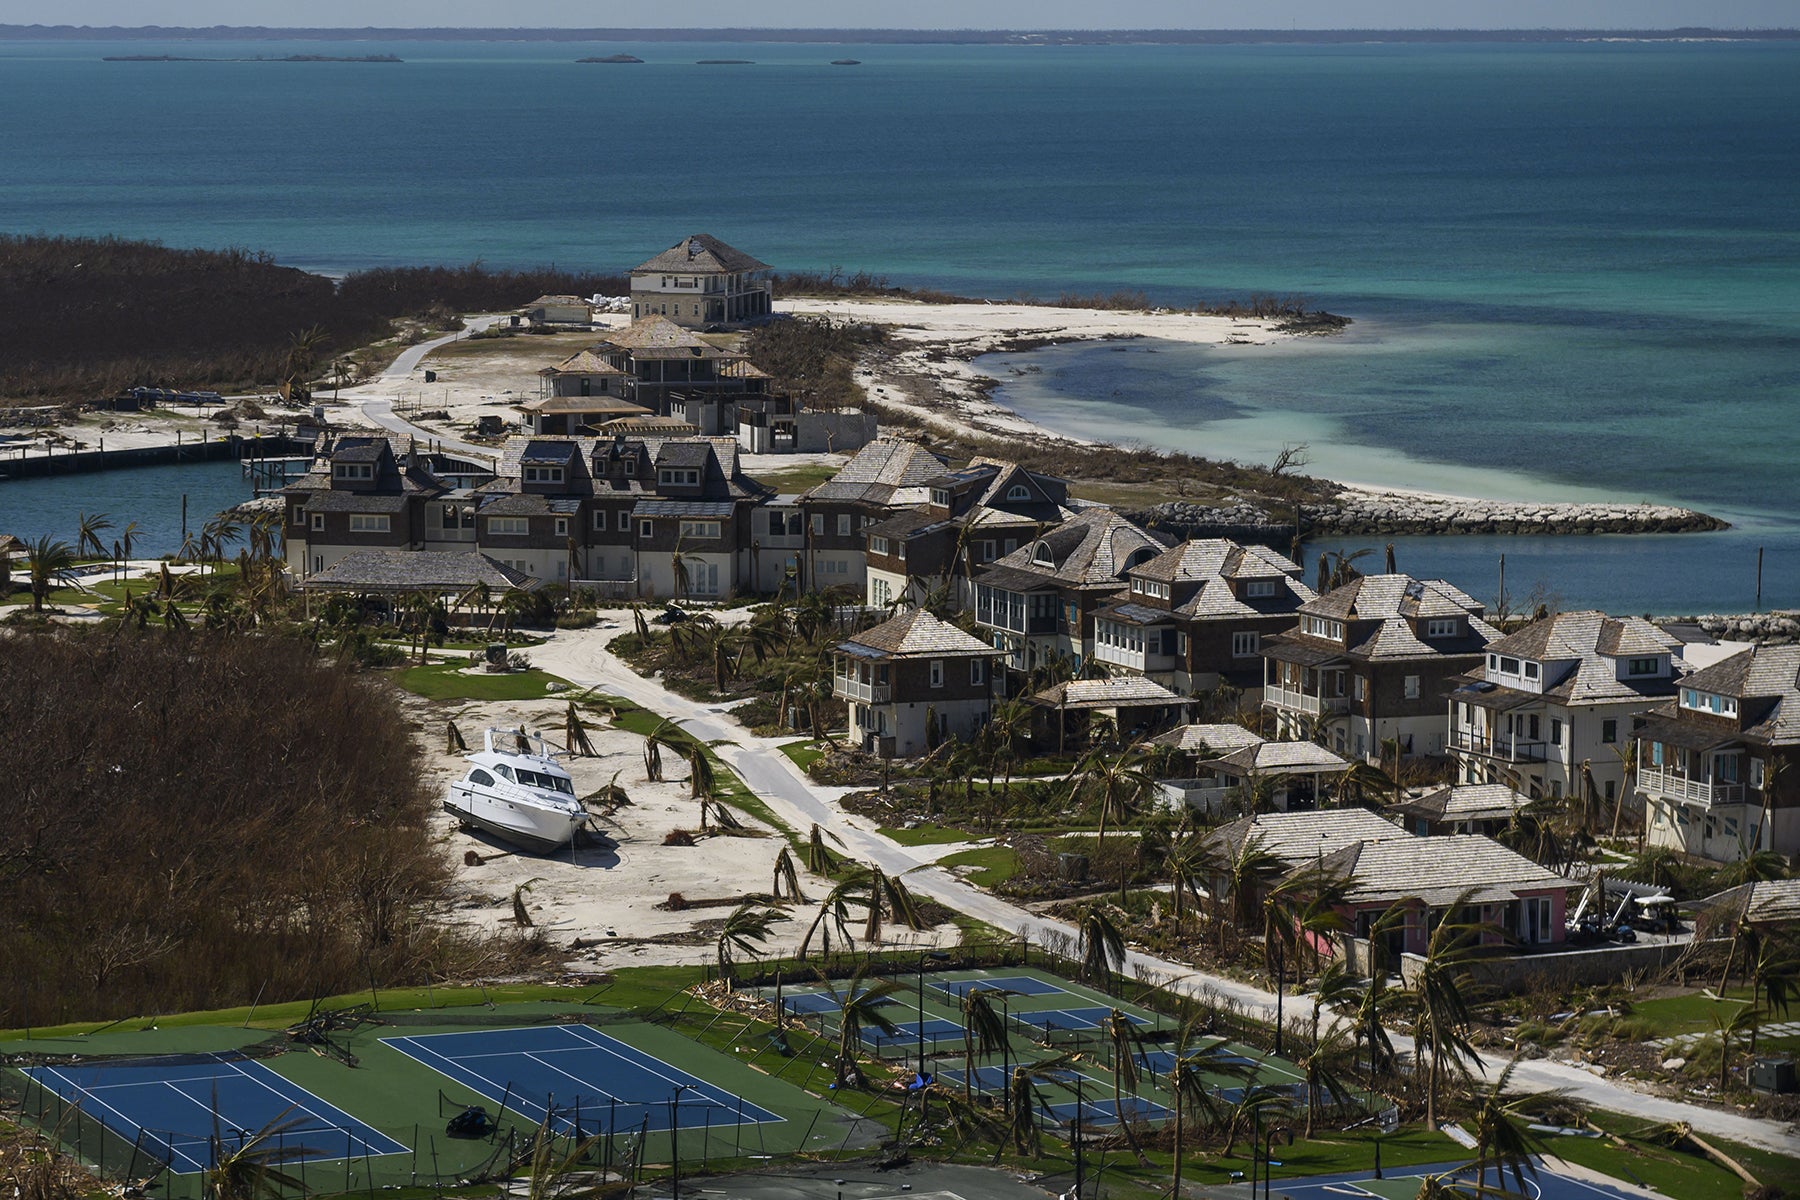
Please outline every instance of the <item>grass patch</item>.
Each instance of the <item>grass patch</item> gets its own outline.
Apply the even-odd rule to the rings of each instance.
[[[1699,993],[1644,1001],[1632,1005],[1630,1016],[1633,1031],[1644,1037],[1656,1037],[1716,1031],[1715,1017],[1729,1019],[1741,1005],[1751,1000],[1749,989],[1739,987],[1728,989],[1723,1000],[1716,1000]]]
[[[812,764],[824,756],[825,751],[808,738],[784,744],[779,750],[804,772],[809,770]]]
[[[1741,1200],[1745,1186],[1738,1177],[1699,1153],[1672,1149],[1637,1137],[1647,1128],[1641,1121],[1619,1114],[1599,1112],[1589,1114],[1596,1125],[1627,1140],[1622,1148],[1608,1139],[1561,1137],[1546,1139],[1549,1152],[1565,1160],[1626,1181],[1649,1186],[1668,1196],[1691,1200]],[[1783,1182],[1796,1178],[1800,1165],[1793,1159],[1706,1135],[1707,1141],[1738,1160],[1764,1183]]]
[[[1018,873],[1019,861],[1017,851],[1007,845],[977,848],[953,853],[939,860],[940,865],[951,867],[969,867],[966,877],[978,886],[992,889],[1004,885]]]
[[[566,681],[538,669],[502,674],[464,673],[465,663],[451,662],[409,667],[396,672],[393,679],[402,688],[427,699],[440,701],[463,700],[490,701],[538,699],[549,695],[547,684]]]
[[[789,468],[757,473],[752,476],[758,481],[775,489],[778,494],[797,494],[808,490],[834,477],[840,468],[829,464],[809,464]]]
[[[926,822],[922,822],[910,828],[895,826],[882,826],[878,832],[899,844],[909,846],[940,845],[975,840],[982,836],[959,829]]]

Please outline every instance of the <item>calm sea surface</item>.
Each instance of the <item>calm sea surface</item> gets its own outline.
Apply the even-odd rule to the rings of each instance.
[[[1766,547],[1765,604],[1800,605],[1800,123],[1800,47],[1775,44],[1066,48],[615,44],[183,43],[0,44],[0,230],[133,235],[179,244],[252,246],[315,270],[434,261],[624,268],[693,229],[713,232],[784,269],[865,268],[904,282],[994,296],[1137,288],[1166,301],[1293,293],[1358,321],[1345,336],[1288,350],[1080,347],[1035,354],[1004,398],[1045,423],[1084,434],[1266,461],[1285,442],[1306,441],[1322,474],[1481,495],[1677,500],[1738,520],[1731,534],[1659,539],[1505,539],[1513,592],[1542,571],[1566,600],[1630,611],[1749,607],[1756,546]],[[404,64],[102,63],[103,53],[246,55],[397,53]],[[1406,545],[1409,570],[1490,577],[1500,549],[1453,538]],[[638,66],[576,65],[573,58],[624,51],[650,61]],[[9,528],[13,494],[0,484],[0,531]],[[695,66],[700,58],[754,58],[752,66]]]

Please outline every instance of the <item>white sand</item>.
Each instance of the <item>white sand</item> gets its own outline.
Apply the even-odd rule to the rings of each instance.
[[[489,933],[513,933],[513,888],[528,884],[523,897],[534,924],[555,946],[571,948],[570,963],[584,968],[713,961],[717,929],[743,895],[773,891],[773,865],[786,840],[761,823],[739,813],[756,837],[699,834],[698,802],[688,797],[686,763],[669,751],[662,754],[666,782],[647,782],[639,735],[604,727],[583,715],[598,757],[566,759],[578,795],[588,795],[616,777],[633,802],[596,826],[616,842],[616,849],[591,846],[546,857],[514,850],[483,834],[464,829],[439,810],[433,822],[454,874],[452,919]],[[437,795],[467,768],[461,753],[446,753],[445,721],[454,721],[472,751],[480,749],[483,729],[525,727],[560,746],[568,697],[553,695],[537,701],[437,703],[408,699],[426,764],[425,783]],[[778,925],[766,948],[769,953],[793,954],[831,885],[796,862],[803,894],[815,903],[788,906],[792,919]],[[677,892],[688,901],[731,900],[727,904],[674,911],[658,908]],[[664,846],[663,837],[677,828],[695,833],[695,846]],[[909,945],[931,936],[894,927],[888,942]],[[470,850],[481,860],[475,865],[464,864]]]

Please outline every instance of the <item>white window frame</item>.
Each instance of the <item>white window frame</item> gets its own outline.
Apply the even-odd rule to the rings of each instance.
[[[985,661],[980,658],[971,658],[970,663],[970,682],[972,686],[981,686],[985,681]]]
[[[837,521],[837,536],[842,537],[848,537],[852,535],[852,515],[847,513],[839,513]]]
[[[558,466],[553,467],[545,466],[524,466],[523,471],[524,481],[534,483],[549,483],[560,484],[565,482],[565,468]]]
[[[943,688],[945,681],[944,660],[940,659],[929,660],[929,687],[934,688]]]
[[[529,518],[521,517],[493,516],[488,519],[488,536],[493,537],[529,536]]]
[[[1403,677],[1403,695],[1406,700],[1418,700],[1422,694],[1421,677],[1417,675],[1408,675]]]
[[[1433,618],[1426,621],[1426,636],[1430,639],[1456,637],[1458,623],[1455,618]]]
[[[568,517],[555,517],[554,526],[554,536],[565,537],[569,535],[569,522]]]
[[[1271,580],[1248,580],[1245,585],[1245,598],[1268,598],[1276,595],[1276,582]]]
[[[721,536],[722,522],[715,520],[682,519],[679,526],[680,536],[709,540],[716,540]]]
[[[351,513],[349,519],[349,533],[391,533],[391,517],[387,514]]]
[[[372,481],[374,477],[374,465],[367,463],[339,463],[333,465],[333,478],[348,481],[361,482]]]
[[[1252,631],[1233,632],[1231,641],[1232,654],[1233,658],[1247,658],[1257,656],[1260,646],[1260,634]]]
[[[595,531],[602,532],[607,531],[607,511],[603,509],[596,509],[593,513],[593,522],[592,526]]]
[[[647,540],[653,538],[654,534],[654,522],[649,519],[642,519],[639,523],[639,533],[640,539]]]
[[[312,531],[324,532],[326,526],[326,515],[322,512],[315,512],[310,515],[310,527]]]

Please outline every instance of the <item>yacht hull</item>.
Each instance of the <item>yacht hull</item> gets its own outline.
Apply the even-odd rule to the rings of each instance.
[[[477,828],[511,844],[536,853],[547,854],[565,848],[585,821],[585,815],[573,816],[565,812],[534,808],[484,796],[470,789],[453,785],[442,804],[443,809],[463,823]]]

